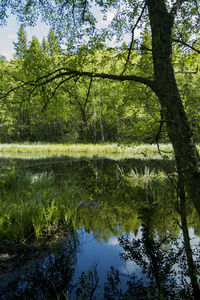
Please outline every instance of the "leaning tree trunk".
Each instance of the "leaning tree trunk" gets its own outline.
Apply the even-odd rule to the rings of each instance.
[[[185,187],[189,198],[193,203],[200,217],[200,162],[198,153],[192,138],[192,134],[190,129],[189,124],[177,86],[172,63],[172,31],[174,19],[173,15],[168,12],[163,0],[146,0],[149,12],[152,35],[152,49],[154,69],[154,91],[157,95],[161,105],[163,114],[163,121],[166,122],[168,134],[174,150],[177,168],[178,173],[183,177]]]

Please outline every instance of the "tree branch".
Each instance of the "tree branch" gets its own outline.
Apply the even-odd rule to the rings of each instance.
[[[35,83],[38,86],[49,83],[59,78],[72,75],[79,77],[89,77],[113,80],[118,81],[132,81],[136,82],[141,83],[148,86],[153,89],[154,87],[154,81],[150,80],[150,79],[134,75],[121,75],[113,74],[99,73],[95,73],[91,72],[74,70],[62,68],[54,72],[55,75],[52,77],[50,77],[52,74],[49,75],[49,79],[47,75],[36,80]],[[44,79],[47,78],[46,81],[42,82],[43,78]],[[57,75],[56,72],[60,72]],[[33,84],[33,82],[30,83]]]
[[[75,76],[71,76],[71,77],[64,80],[59,83],[54,90],[51,95],[47,100],[44,105],[42,109],[42,111],[43,113],[45,109],[48,104],[53,97],[55,96],[56,92],[62,84],[63,84],[67,81],[73,78]]]
[[[10,94],[20,88],[22,88],[28,86],[33,86],[35,91],[35,88],[40,87],[43,85],[46,85],[60,78],[66,77],[68,77],[64,80],[67,81],[73,78],[78,77],[76,78],[83,77],[97,78],[113,80],[121,82],[122,81],[132,81],[136,82],[141,83],[149,87],[154,91],[155,91],[156,87],[154,81],[150,80],[150,79],[134,75],[120,75],[114,74],[96,73],[84,71],[73,70],[65,68],[61,68],[49,74],[43,76],[39,78],[34,81],[33,80],[25,82],[22,84],[13,88],[0,97],[1,100],[1,98],[5,98]]]
[[[86,106],[89,98],[90,92],[92,86],[92,82],[93,76],[92,78],[91,76],[90,81],[87,94],[86,97],[84,105],[84,111],[86,108]]]
[[[127,67],[130,57],[131,53],[134,40],[134,32],[140,21],[145,10],[146,6],[146,2],[145,2],[140,15],[139,16],[132,30],[131,35],[131,42],[129,47],[128,54],[124,68],[121,74],[122,75],[125,71]]]
[[[193,50],[199,54],[200,54],[200,50],[197,49],[185,42],[181,40],[175,39],[173,39],[174,42],[179,43],[180,43],[185,46]]]

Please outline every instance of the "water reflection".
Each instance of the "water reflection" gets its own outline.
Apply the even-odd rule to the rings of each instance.
[[[199,291],[198,275],[199,267],[198,243],[191,245],[187,227],[193,228],[198,242],[199,227],[199,221],[193,208],[187,201],[185,195],[177,193],[163,170],[169,174],[173,174],[174,167],[172,161],[126,159],[121,161],[116,161],[105,159],[74,159],[65,157],[40,160],[1,160],[5,170],[1,173],[0,212],[0,241],[1,257],[0,296],[6,299],[132,299],[196,299]]]

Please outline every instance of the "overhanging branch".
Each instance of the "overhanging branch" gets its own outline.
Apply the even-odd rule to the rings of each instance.
[[[73,78],[74,78],[74,76],[70,76],[72,77],[65,79],[58,84],[55,88],[51,95],[47,100],[44,105],[42,109],[42,111],[43,113],[46,107],[50,101],[55,95],[58,89],[67,81]]]
[[[136,82],[141,83],[148,86],[153,89],[154,83],[153,81],[147,78],[142,77],[134,75],[119,75],[115,74],[97,73],[89,72],[85,71],[81,71],[64,68],[54,71],[54,75],[50,74],[48,79],[48,75],[45,76],[40,78],[35,81],[35,85],[40,86],[44,84],[47,84],[59,78],[67,76],[71,76],[73,75],[79,77],[88,77],[106,79],[118,81],[132,81]],[[30,83],[33,84],[33,82]]]
[[[62,79],[65,78],[64,81],[65,82],[73,78],[77,78],[84,77],[106,79],[118,81],[120,82],[125,81],[132,81],[140,83],[145,85],[149,87],[153,90],[155,90],[155,86],[154,81],[150,80],[150,79],[134,75],[119,75],[115,74],[95,73],[91,72],[74,70],[65,68],[60,68],[51,73],[45,75],[40,77],[35,80],[28,81],[13,88],[11,90],[0,96],[0,99],[5,98],[13,92],[14,92],[18,89],[23,88],[27,86],[32,86],[34,90],[39,87],[46,85],[58,79]]]

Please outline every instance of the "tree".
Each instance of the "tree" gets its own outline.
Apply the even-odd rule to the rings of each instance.
[[[25,55],[27,50],[28,45],[27,44],[27,38],[26,33],[24,29],[23,25],[20,25],[20,27],[17,33],[18,38],[17,42],[13,42],[15,51],[15,56],[18,58],[24,58]]]
[[[48,43],[49,47],[49,52],[50,56],[52,56],[56,54],[60,54],[61,51],[59,43],[57,38],[55,34],[54,33],[53,29],[51,28],[49,31],[47,38]]]
[[[41,44],[42,48],[42,52],[44,56],[48,56],[49,50],[49,45],[45,37],[44,37],[42,41],[42,46]]]
[[[120,74],[110,72],[106,74],[80,69],[72,70],[67,65],[40,80],[40,84],[44,84],[59,78],[69,78],[73,75],[78,77],[83,76],[87,76],[94,79],[97,78],[108,79],[120,81],[133,81],[138,82],[147,86],[155,93],[159,100],[161,107],[161,124],[166,123],[168,135],[172,143],[175,155],[177,170],[181,177],[189,198],[193,203],[200,216],[200,165],[199,156],[192,137],[192,134],[179,91],[177,84],[172,61],[173,53],[173,40],[180,42],[185,46],[189,43],[190,36],[197,34],[199,27],[199,0],[145,0],[133,1],[124,0],[121,4],[112,23],[113,26],[111,34],[120,37],[124,31],[129,32],[132,38],[123,72]],[[45,20],[49,20],[53,27],[61,34],[65,34],[69,44],[73,41],[76,45],[78,38],[90,36],[90,42],[99,41],[100,36],[95,28],[95,19],[91,11],[91,6],[89,2],[85,1],[73,1],[72,4],[63,0],[57,1],[45,1],[45,6],[42,1],[22,1],[12,1],[0,3],[2,24],[5,20],[6,16],[6,10],[10,8],[17,14],[19,19],[25,23],[34,23],[39,10]],[[151,34],[151,47],[153,66],[153,74],[149,76],[139,76],[134,73],[134,65],[131,72],[127,74],[127,67],[130,63],[131,51],[134,44],[134,32],[136,28],[142,29],[145,25],[149,26]],[[119,1],[100,1],[96,0],[95,3],[105,14],[111,8],[119,8]],[[103,30],[104,36],[110,32]]]

